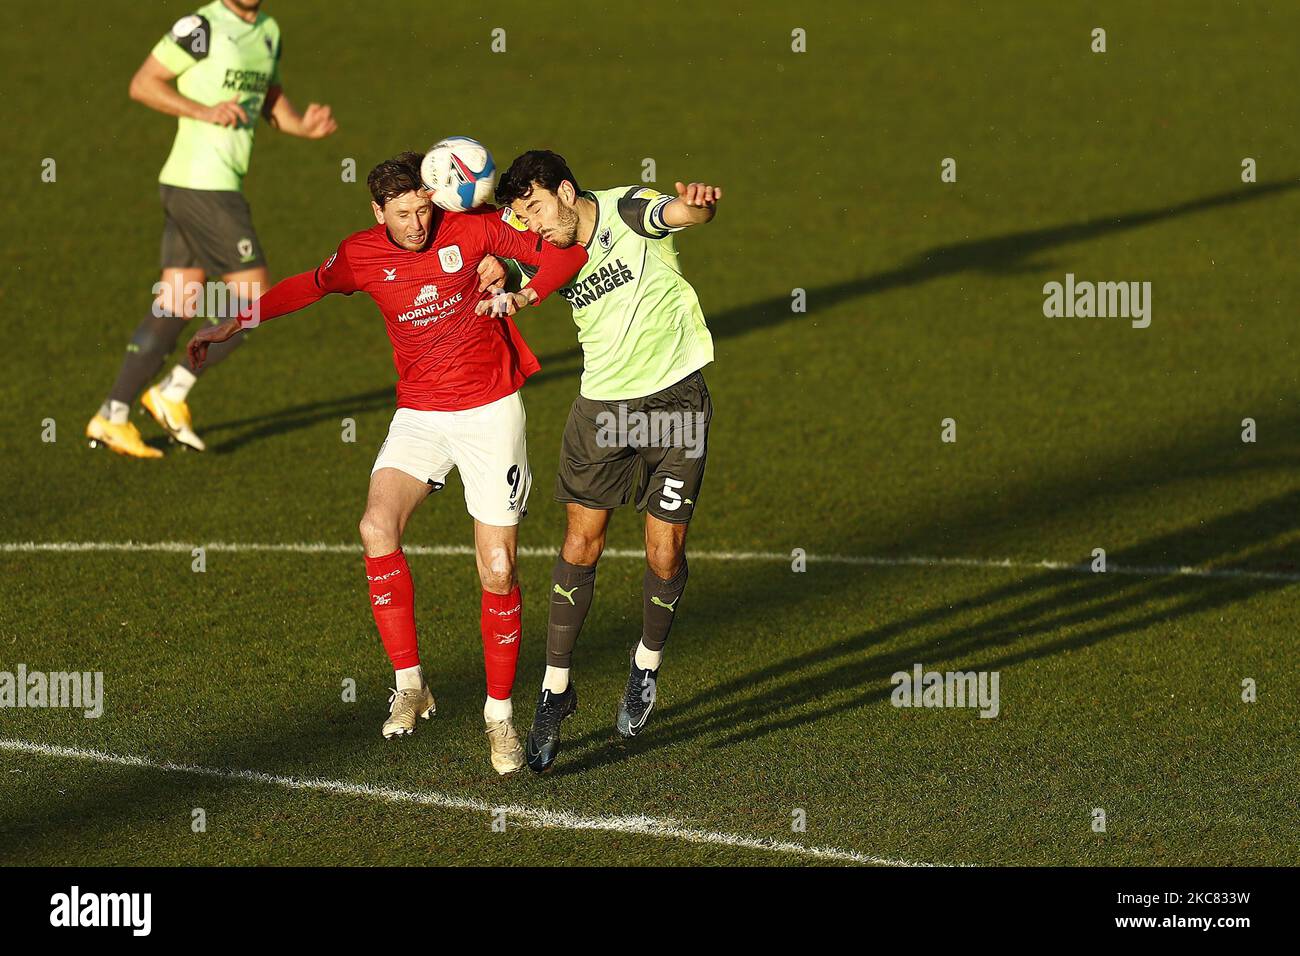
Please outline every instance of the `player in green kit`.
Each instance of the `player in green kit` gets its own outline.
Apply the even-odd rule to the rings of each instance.
[[[546,676],[524,753],[532,770],[548,770],[558,753],[560,723],[577,709],[576,692],[569,677],[572,651],[592,601],[596,571],[612,510],[635,497],[638,510],[644,510],[647,569],[643,584],[643,627],[616,717],[618,733],[631,738],[644,727],[654,704],[663,649],[687,582],[686,533],[702,485],[712,407],[701,369],[713,360],[713,344],[696,293],[680,272],[672,233],[712,220],[722,190],[705,184],[676,185],[676,198],[638,185],[583,192],[563,158],[549,151],[530,151],[517,158],[498,183],[496,198],[510,216],[557,247],[583,244],[589,259],[572,282],[558,291],[570,302],[585,360],[579,396],[572,405],[563,438],[555,496],[567,509],[566,535],[554,568],[550,598]]]
[[[120,453],[139,458],[160,458],[162,453],[146,444],[128,417],[130,407],[172,351],[185,324],[211,296],[205,294],[204,277],[218,274],[223,281],[222,296],[231,315],[270,285],[266,263],[240,186],[249,166],[257,120],[264,116],[274,127],[292,135],[318,140],[337,129],[329,107],[312,104],[300,115],[281,90],[279,68],[282,41],[277,21],[260,11],[260,0],[215,0],[179,20],[157,44],[130,82],[130,97],[160,112],[178,117],[177,137],[158,179],[165,220],[161,249],[161,277],[149,315],[137,327],[114,385],[86,430],[87,437]],[[198,451],[205,446],[192,427],[187,395],[198,375],[183,360],[157,385],[145,391],[142,404],[174,439]],[[242,340],[242,334],[210,350],[205,370],[230,353]]]

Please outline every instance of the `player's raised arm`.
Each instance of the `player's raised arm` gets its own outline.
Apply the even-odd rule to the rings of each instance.
[[[721,199],[722,191],[720,187],[699,183],[684,184],[676,181],[675,186],[677,197],[664,204],[660,213],[663,224],[672,229],[678,229],[708,222],[715,216],[717,203]]]
[[[721,196],[721,188],[695,182],[688,185],[676,182],[676,199],[649,187],[631,187],[618,200],[617,207],[620,217],[632,231],[643,237],[657,240],[688,227],[710,221],[716,213],[716,205]]]

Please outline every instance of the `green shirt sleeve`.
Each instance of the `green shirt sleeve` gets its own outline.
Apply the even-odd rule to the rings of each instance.
[[[663,219],[663,210],[673,198],[647,187],[632,187],[617,201],[617,208],[620,216],[629,228],[644,238],[661,239],[685,227],[670,227]]]
[[[151,52],[166,68],[178,75],[184,72],[197,63],[196,59],[178,45],[169,34],[160,39]]]
[[[212,34],[210,21],[203,14],[192,14],[181,18],[174,24],[170,32],[162,37],[152,50],[152,55],[178,76],[209,55]]]

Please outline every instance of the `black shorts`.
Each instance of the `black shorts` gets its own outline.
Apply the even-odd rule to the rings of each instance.
[[[607,510],[628,503],[635,490],[637,511],[646,510],[663,521],[678,524],[688,523],[694,512],[705,470],[708,431],[712,413],[711,399],[701,371],[697,371],[675,384],[647,397],[615,402],[598,401],[579,397],[574,401],[564,430],[555,495],[557,501],[577,503],[592,509]]]
[[[216,276],[262,267],[267,263],[252,223],[249,206],[243,194],[237,191],[197,190],[160,184],[160,195],[165,216],[160,258],[162,268],[202,268],[206,274]]]

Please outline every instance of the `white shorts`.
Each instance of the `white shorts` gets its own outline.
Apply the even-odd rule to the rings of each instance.
[[[519,391],[481,407],[457,411],[423,411],[398,407],[371,471],[392,467],[430,485],[433,491],[440,490],[453,466],[460,471],[468,513],[482,523],[497,526],[514,526],[525,513],[531,485],[525,439],[526,415]]]

